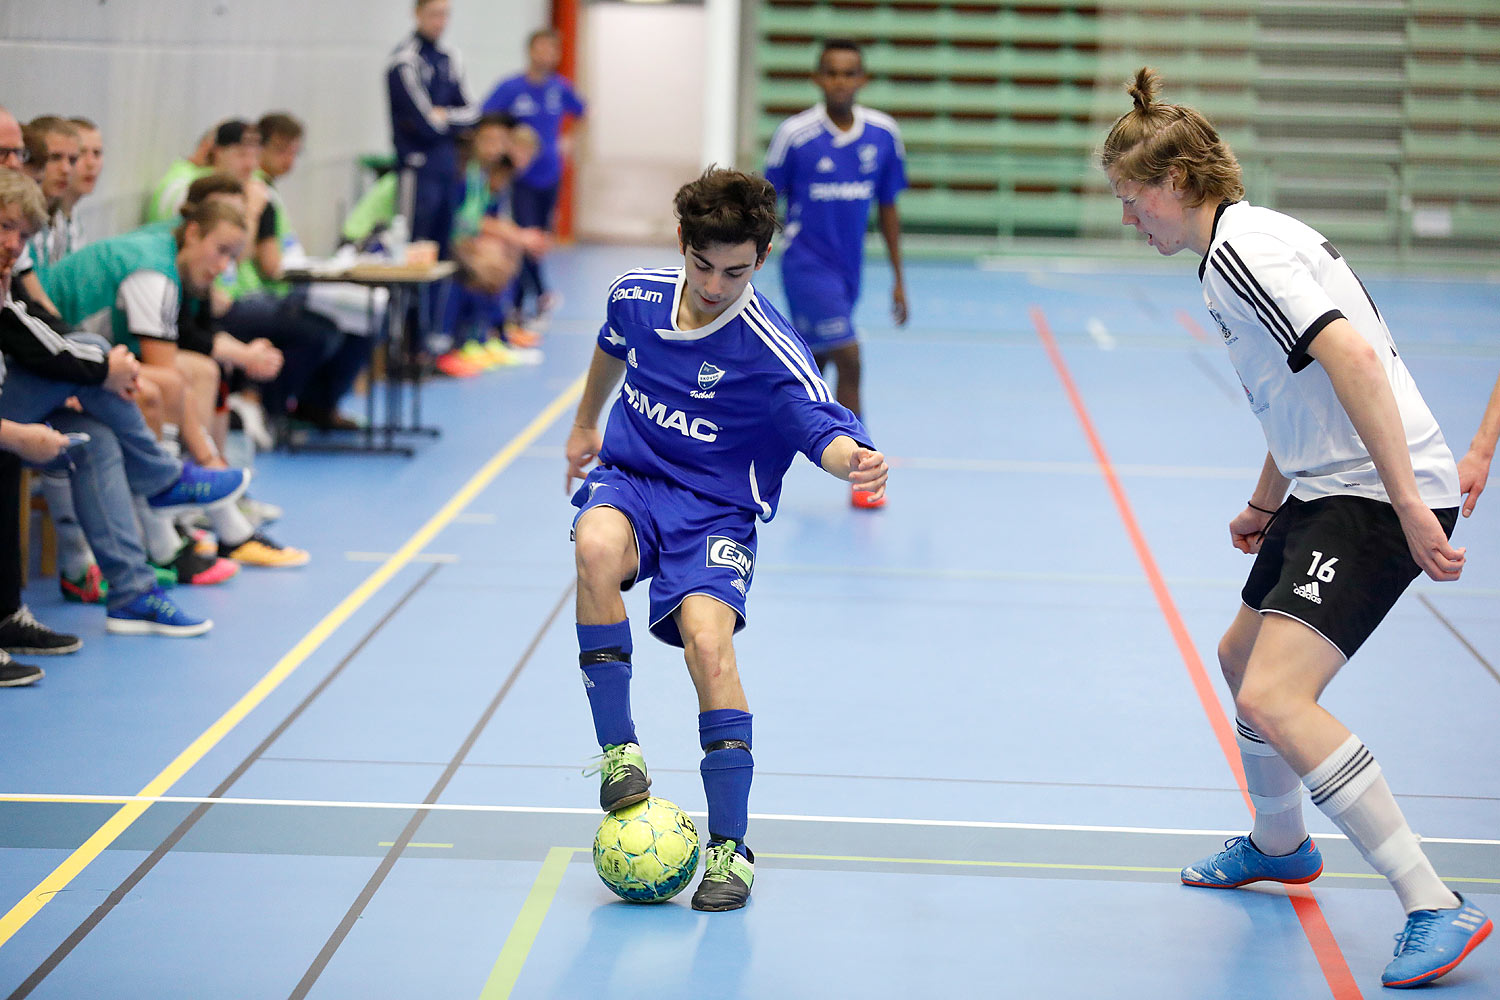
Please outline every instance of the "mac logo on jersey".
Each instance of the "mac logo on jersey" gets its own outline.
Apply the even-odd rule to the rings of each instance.
[[[709,536],[707,541],[708,545],[706,567],[726,567],[737,572],[741,580],[748,581],[752,575],[754,562],[754,554],[748,547],[726,536]]]
[[[677,431],[684,436],[699,441],[710,443],[716,441],[720,427],[707,419],[699,417],[690,418],[681,410],[668,408],[664,403],[651,401],[648,396],[626,381],[621,385],[630,406],[660,427]]]
[[[813,201],[858,201],[871,199],[874,193],[873,182],[869,181],[860,182],[823,182],[809,184],[809,198]]]
[[[719,368],[710,363],[705,361],[700,368],[697,378],[698,386],[704,390],[712,389],[725,373],[725,370]]]
[[[820,173],[833,173],[836,169],[835,165],[831,158],[825,156],[820,158],[816,165],[816,171]]]
[[[611,303],[624,299],[641,300],[646,302],[659,304],[663,302],[663,294],[658,291],[650,291],[637,286],[633,286],[626,288],[619,288],[612,294]]]

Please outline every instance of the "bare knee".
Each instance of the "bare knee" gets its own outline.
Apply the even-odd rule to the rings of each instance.
[[[833,356],[840,381],[846,379],[857,383],[861,376],[862,365],[859,345],[855,343],[835,351]]]
[[[725,634],[722,629],[711,623],[706,622],[681,628],[685,658],[692,669],[706,680],[712,681],[721,677],[734,668],[731,636]]]
[[[146,422],[154,433],[160,433],[161,427],[165,421],[164,404],[160,389],[153,383],[143,380],[138,380],[135,398]]]
[[[580,584],[584,586],[606,585],[615,588],[633,575],[631,540],[628,533],[596,525],[586,526],[581,522],[575,538],[575,560]]]
[[[1242,681],[1235,695],[1236,715],[1274,746],[1284,741],[1288,722],[1311,704],[1300,692],[1288,690],[1284,685],[1258,679],[1254,671],[1250,671],[1248,678]]]
[[[143,383],[149,381],[159,392],[163,409],[169,419],[181,420],[184,391],[184,380],[180,372],[173,368],[153,365],[143,367]]]
[[[1231,633],[1227,633],[1221,639],[1217,648],[1218,661],[1223,675],[1232,692],[1237,692],[1240,688],[1249,656],[1250,648],[1245,646]]]
[[[1220,668],[1232,693],[1237,695],[1261,629],[1261,619],[1259,613],[1242,606],[1219,642],[1217,652]]]

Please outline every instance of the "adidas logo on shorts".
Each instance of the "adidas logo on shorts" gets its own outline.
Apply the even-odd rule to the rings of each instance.
[[[1293,593],[1316,604],[1322,604],[1318,581],[1311,581],[1305,584],[1297,586],[1293,588]]]

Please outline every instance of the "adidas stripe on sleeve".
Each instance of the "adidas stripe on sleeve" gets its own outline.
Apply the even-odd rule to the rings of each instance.
[[[1285,354],[1289,368],[1297,373],[1313,362],[1306,349],[1319,332],[1344,315],[1290,246],[1267,234],[1251,233],[1220,242],[1209,255],[1205,284],[1213,288],[1219,302],[1259,324]]]

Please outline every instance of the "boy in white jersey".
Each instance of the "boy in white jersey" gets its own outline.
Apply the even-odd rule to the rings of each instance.
[[[868,81],[858,44],[841,38],[824,42],[812,80],[823,94],[823,103],[787,119],[778,127],[767,154],[766,177],[788,204],[781,272],[793,323],[812,350],[821,372],[832,363],[837,376],[836,399],[856,414],[861,414],[861,350],[852,316],[860,290],[865,236],[872,202],[876,203],[879,227],[886,244],[893,272],[892,315],[897,326],[907,323],[907,306],[900,254],[900,222],[896,203],[899,192],[906,187],[905,154],[897,125],[891,117],[855,103],[858,92]],[[857,489],[851,495],[855,508],[876,508],[885,502]]]
[[[703,879],[692,899],[694,909],[716,911],[743,907],[753,882],[753,855],[745,844],[751,774],[751,715],[739,680],[731,637],[746,621],[746,599],[754,571],[756,521],[773,518],[783,476],[798,450],[831,474],[880,497],[888,468],[855,415],[833,400],[808,351],[787,322],[749,282],[766,258],[777,222],[775,191],[766,180],[736,171],[712,168],[675,195],[683,267],[631,271],[615,281],[573,429],[567,442],[568,488],[596,457],[600,462],[573,497],[578,588],[577,613],[580,660],[602,758],[600,805],[609,812],[646,799],[650,783],[629,711],[631,633],[620,592],[651,577],[650,632],[682,649],[697,692],[709,839]],[[603,438],[597,428],[599,412],[623,376]]]
[[[1421,985],[1450,972],[1493,928],[1489,918],[1438,880],[1367,748],[1317,702],[1324,688],[1421,571],[1434,580],[1457,580],[1465,553],[1449,544],[1460,498],[1457,469],[1440,431],[1401,360],[1379,311],[1338,251],[1317,232],[1292,218],[1244,203],[1239,164],[1206,119],[1193,109],[1154,101],[1159,78],[1143,67],[1129,88],[1136,106],[1114,124],[1100,158],[1123,209],[1123,224],[1136,227],[1165,256],[1189,248],[1205,257],[1199,271],[1206,303],[1224,339],[1270,448],[1247,506],[1228,525],[1235,548],[1258,555],[1242,593],[1243,606],[1218,646],[1221,666],[1236,700],[1238,737],[1247,785],[1256,813],[1252,832],[1181,872],[1184,884],[1231,889],[1256,881],[1308,883],[1322,873],[1321,857],[1302,824],[1301,787],[1391,884],[1409,916],[1381,983],[1394,989]]]

